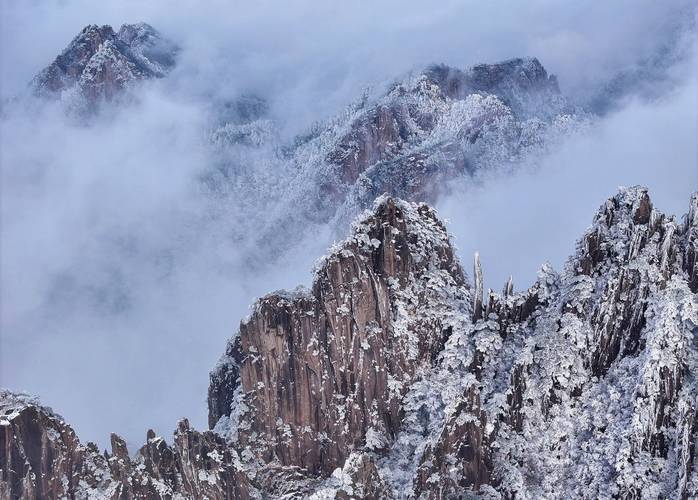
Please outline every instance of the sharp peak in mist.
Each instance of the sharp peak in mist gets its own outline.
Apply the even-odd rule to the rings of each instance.
[[[311,291],[270,294],[257,301],[211,375],[209,394],[210,426],[233,441],[245,452],[277,467],[302,467],[306,479],[330,476],[337,468],[352,471],[357,454],[372,462],[363,481],[381,478],[378,497],[388,495],[391,488],[399,499],[437,491],[449,498],[470,488],[513,497],[522,491],[547,491],[548,474],[531,474],[523,457],[539,461],[566,483],[564,491],[580,498],[596,498],[599,488],[631,492],[663,484],[662,469],[633,480],[645,470],[643,461],[672,461],[673,454],[689,445],[681,432],[695,433],[691,408],[685,409],[698,388],[684,370],[667,370],[694,362],[686,341],[697,321],[691,299],[696,290],[698,235],[696,209],[698,193],[691,196],[689,215],[684,226],[653,207],[646,187],[620,188],[618,192],[601,205],[565,270],[559,273],[544,264],[536,283],[516,294],[510,281],[502,294],[483,296],[482,271],[476,256],[473,287],[465,280],[445,230],[429,206],[385,197],[355,221],[354,233],[322,260]],[[684,460],[668,482],[680,498],[690,497],[692,461]],[[586,414],[607,401],[606,391],[620,395],[623,403],[610,405],[600,432]],[[585,462],[564,460],[557,447],[581,454]],[[605,451],[599,456],[586,453],[588,443]],[[618,461],[629,452],[636,470]],[[630,443],[625,442],[628,425],[636,428]],[[592,474],[596,481],[576,480],[580,474]],[[618,447],[596,446],[610,440]],[[538,449],[538,440],[551,443]]]
[[[175,44],[161,35],[155,28],[144,22],[132,24],[123,24],[117,32],[109,25],[90,24],[84,27],[52,63],[36,75],[29,85],[35,94],[44,97],[66,101],[68,108],[81,113],[93,113],[101,101],[111,101],[119,99],[125,89],[136,81],[164,77],[175,65],[175,59],[179,49]]]
[[[440,217],[437,210],[427,203],[408,200],[385,193],[375,199],[372,206],[356,216],[350,225],[350,235],[330,248],[328,254],[319,258],[314,267],[315,281],[322,276],[327,261],[339,257],[346,247],[355,244],[370,249],[373,244],[370,235],[374,226],[387,227],[394,225],[396,220],[403,224],[407,231],[423,238],[432,238],[435,234],[446,245],[454,248],[454,265],[462,265],[447,226]],[[690,195],[688,202],[688,211],[682,215],[664,214],[655,207],[648,187],[643,185],[619,186],[616,193],[605,200],[596,211],[592,219],[592,223],[577,241],[577,249],[582,248],[584,253],[590,250],[583,245],[591,236],[598,235],[601,230],[608,230],[613,238],[620,239],[627,238],[628,227],[639,225],[656,225],[657,218],[664,218],[668,221],[683,220],[679,230],[686,232],[692,226],[698,225],[698,190]],[[289,299],[306,297],[311,293],[310,289],[301,286],[291,290],[281,289],[268,294],[264,298],[275,295]],[[572,272],[585,271],[576,260],[578,256],[572,255],[565,266],[573,266]],[[551,269],[549,264],[542,259],[540,269]],[[475,252],[475,262],[479,261],[480,257],[487,257],[479,252]],[[698,279],[691,274],[689,278],[693,280]]]
[[[520,58],[493,64],[481,64],[467,70],[456,70],[443,65],[430,66],[420,73],[409,73],[388,87],[368,89],[360,99],[325,121],[317,122],[305,134],[297,135],[293,143],[282,148],[281,168],[286,168],[291,182],[285,180],[277,188],[282,194],[269,197],[283,205],[276,218],[270,216],[271,230],[263,227],[258,233],[268,249],[270,242],[289,241],[287,220],[297,218],[323,223],[331,221],[341,227],[385,191],[396,197],[433,203],[448,192],[450,180],[471,178],[479,171],[494,170],[497,166],[514,165],[542,151],[563,135],[586,126],[587,117],[575,109],[560,93],[555,79],[549,75],[536,58]],[[211,139],[222,148],[254,143],[246,137],[275,137],[271,133],[248,126],[238,127],[227,124],[214,132]],[[242,168],[251,170],[249,163]]]

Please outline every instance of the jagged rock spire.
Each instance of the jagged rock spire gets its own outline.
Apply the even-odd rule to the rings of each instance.
[[[686,247],[683,259],[683,266],[689,278],[689,286],[694,293],[698,293],[698,191],[691,196],[689,210],[685,218],[684,231],[686,238]]]
[[[514,276],[510,275],[503,289],[503,295],[505,298],[513,295],[514,292],[513,277]]]
[[[246,500],[259,497],[240,467],[236,451],[218,435],[210,431],[200,432],[190,428],[187,419],[180,421],[175,431],[173,444],[169,445],[161,438],[155,438],[153,431],[148,431],[146,444],[131,458],[125,442],[118,434],[111,434],[111,454],[105,452],[103,456],[93,443],[82,444],[71,427],[60,416],[27,396],[0,389],[0,499],[31,498],[44,499],[81,498],[135,499],[148,498],[209,498],[213,500]]]
[[[474,279],[473,306],[473,322],[483,318],[483,295],[484,291],[483,284],[483,276],[479,252],[475,252],[474,257],[473,275]]]
[[[454,255],[446,229],[430,207],[381,196],[372,211],[354,223],[354,234],[330,253],[320,264],[311,290],[302,293],[276,292],[258,301],[250,318],[240,325],[240,334],[232,340],[218,367],[212,372],[209,394],[210,425],[238,427],[240,417],[247,431],[238,430],[239,441],[266,460],[276,457],[283,465],[298,465],[314,473],[330,474],[345,461],[351,452],[364,446],[369,430],[384,447],[400,429],[400,397],[418,370],[432,365],[456,325],[457,314],[450,320],[422,318],[419,311],[450,307],[450,300],[468,302],[464,276]],[[244,416],[230,415],[236,390],[250,411]],[[430,283],[441,283],[432,289]]]

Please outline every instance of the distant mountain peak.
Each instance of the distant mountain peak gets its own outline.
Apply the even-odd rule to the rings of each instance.
[[[31,86],[35,93],[44,97],[61,98],[64,93],[75,94],[84,99],[88,108],[92,108],[101,100],[109,101],[114,99],[131,83],[140,80],[163,77],[174,67],[176,54],[178,49],[174,43],[162,37],[159,32],[147,23],[123,24],[117,33],[110,25],[91,24],[84,27],[56,59],[33,79]]]
[[[547,118],[571,108],[561,94],[556,77],[549,74],[536,57],[521,57],[490,64],[478,64],[465,70],[456,69],[444,64],[434,64],[427,67],[423,74],[440,88],[445,95],[454,99],[462,99],[472,93],[484,93],[498,96],[506,104],[521,118],[543,115]]]
[[[279,187],[282,200],[295,199],[293,212],[284,209],[283,220],[295,217],[314,221],[349,220],[383,192],[407,200],[433,202],[449,190],[449,180],[476,175],[478,171],[513,165],[542,151],[562,134],[580,129],[586,125],[588,118],[560,93],[557,82],[536,58],[519,58],[492,64],[482,64],[463,70],[440,64],[428,66],[397,81],[383,92],[365,96],[354,106],[321,124],[291,148],[287,157],[294,166],[290,174],[292,180]],[[291,225],[274,223],[270,231],[260,231],[264,238],[289,238],[283,228]]]

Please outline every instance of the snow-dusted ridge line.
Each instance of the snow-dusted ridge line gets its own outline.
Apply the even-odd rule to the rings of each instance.
[[[577,405],[583,400],[586,408],[598,408],[617,382],[617,370],[644,370],[646,385],[667,376],[644,365],[635,353],[653,349],[648,360],[666,351],[666,337],[647,331],[648,319],[641,323],[639,318],[659,314],[663,294],[672,293],[679,305],[679,338],[691,338],[697,325],[695,292],[688,284],[696,275],[696,226],[692,216],[682,225],[654,209],[644,187],[622,188],[619,194],[604,204],[560,275],[546,265],[541,268],[538,281],[529,290],[515,294],[510,282],[502,295],[490,292],[480,307],[474,298],[463,301],[464,311],[471,302],[482,309],[482,319],[460,316],[450,325],[448,338],[432,369],[423,367],[401,400],[406,415],[387,454],[372,445],[361,450],[361,441],[355,443],[359,455],[373,457],[380,477],[390,485],[395,496],[454,492],[470,486],[492,495],[532,492],[533,497],[558,498],[554,485],[565,484],[566,491],[587,499],[656,486],[671,479],[662,467],[640,481],[630,467],[608,466],[608,457],[585,457],[589,467],[596,466],[603,479],[578,481],[585,473],[569,462],[557,464],[554,457],[542,457],[541,465],[550,469],[544,476],[526,477],[525,472],[505,458],[525,454],[540,441],[555,449],[568,439],[587,447],[598,438],[617,453],[649,454],[656,463],[673,445],[650,445],[665,432],[645,422],[647,438],[626,442],[622,434],[598,437],[550,431],[550,426],[564,424],[559,411],[583,425],[594,415]],[[696,488],[686,446],[693,448],[694,435],[689,432],[684,444],[676,444],[684,455],[683,480],[670,487],[681,497]],[[644,413],[644,403],[632,402],[644,389],[620,388],[620,421],[614,424],[623,429],[634,408]],[[461,472],[440,470],[449,454],[478,442],[474,457],[460,463]],[[685,397],[696,397],[696,385],[685,386],[681,397],[659,393],[662,406],[685,407]],[[695,355],[685,342],[672,366],[684,366],[691,381]],[[349,242],[371,246],[361,217]],[[320,270],[346,252],[341,243],[321,262]],[[682,380],[681,370],[673,375],[669,386]],[[340,489],[336,473],[328,484]],[[692,197],[689,214],[694,213],[697,196]],[[567,449],[560,457],[581,452]],[[429,416],[427,428],[424,422],[425,407]],[[529,432],[529,439],[516,437]],[[647,344],[649,338],[660,339]]]
[[[447,192],[452,181],[467,183],[475,176],[494,169],[509,169],[543,154],[566,136],[586,130],[593,120],[592,116],[568,102],[559,92],[556,82],[535,58],[520,58],[493,64],[483,64],[464,70],[435,65],[405,76],[390,87],[367,90],[363,96],[337,115],[315,125],[309,133],[292,144],[281,144],[264,116],[245,124],[225,124],[212,134],[223,165],[228,160],[230,170],[241,173],[234,188],[242,194],[248,188],[260,193],[266,200],[278,200],[266,208],[266,222],[253,230],[259,241],[252,247],[275,249],[297,239],[298,231],[312,231],[328,223],[334,234],[344,235],[344,228],[383,193],[405,200],[433,203]],[[226,174],[212,174],[215,183],[226,184]],[[274,257],[257,252],[253,258],[266,259]],[[257,142],[266,135],[269,142]],[[232,140],[226,147],[225,137]]]
[[[687,216],[680,222],[654,208],[645,188],[625,188],[601,206],[561,273],[543,265],[533,286],[516,294],[509,282],[501,294],[490,291],[479,303],[451,249],[446,230],[430,207],[384,197],[358,220],[350,237],[323,259],[311,291],[298,294],[271,294],[260,300],[212,374],[209,402],[216,431],[199,433],[181,421],[172,447],[149,432],[146,445],[132,458],[118,436],[112,437],[112,453],[103,457],[93,445],[81,445],[70,428],[27,398],[0,393],[12,409],[0,427],[0,441],[13,444],[0,448],[0,468],[16,475],[0,477],[0,492],[39,491],[51,499],[70,493],[80,497],[135,497],[176,498],[205,495],[211,498],[450,498],[465,494],[485,498],[694,498],[698,493],[698,475],[696,470],[698,334],[698,194],[692,196]],[[39,482],[32,470],[53,470]]]

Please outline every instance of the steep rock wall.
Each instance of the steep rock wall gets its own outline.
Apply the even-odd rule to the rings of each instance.
[[[420,370],[429,369],[451,332],[437,312],[466,304],[468,292],[462,272],[454,256],[445,229],[427,205],[413,205],[387,198],[379,200],[374,211],[356,224],[353,236],[330,254],[320,265],[311,291],[272,294],[259,300],[212,376],[209,401],[210,424],[229,418],[234,403],[245,405],[246,412],[233,420],[240,445],[253,448],[263,461],[300,466],[314,473],[328,474],[342,465],[351,451],[367,445],[367,433],[389,443],[401,427],[400,396]],[[234,400],[237,374],[242,398]]]

